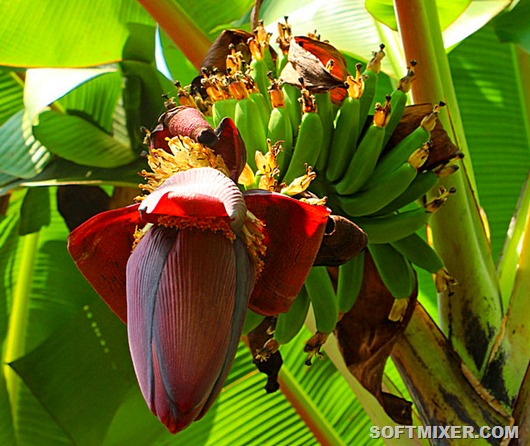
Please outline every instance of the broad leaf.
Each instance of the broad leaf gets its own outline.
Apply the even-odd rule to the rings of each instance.
[[[398,30],[397,22],[394,10],[394,5],[392,0],[365,0],[365,6],[368,12],[376,19],[395,31]],[[465,10],[471,4],[471,0],[456,0],[449,2],[441,2],[437,5],[441,29],[444,30],[458,18]]]
[[[121,60],[122,48],[129,34],[128,23],[153,24],[152,20],[135,0],[99,0],[87,1],[67,0],[59,2],[52,0],[43,0],[37,9],[31,1],[15,0],[4,9],[0,29],[0,40],[2,44],[2,55],[0,59],[0,65],[27,67],[51,67],[94,66]]]
[[[477,183],[479,200],[485,210],[490,226],[493,259],[497,259],[503,244],[512,214],[514,213],[519,195],[527,176],[530,165],[529,138],[529,125],[525,117],[525,98],[521,95],[518,62],[512,48],[499,43],[491,28],[484,28],[461,44],[449,55],[459,107],[461,112]]]
[[[501,42],[511,42],[520,45],[526,52],[530,53],[530,0],[520,0],[510,11],[498,17],[493,23],[496,32]]]
[[[86,69],[54,69],[43,68],[39,69],[28,69],[25,80],[24,103],[29,117],[32,122],[37,115],[46,107],[80,85],[90,80],[102,75],[115,72],[115,70],[108,68]]]
[[[49,190],[46,188],[36,188],[27,190],[27,191],[21,206],[20,215],[19,235],[25,235],[39,231],[42,227],[50,224],[50,203]]]
[[[109,168],[122,166],[135,160],[136,156],[131,148],[121,143],[80,117],[62,114],[52,111],[45,111],[39,115],[39,125],[34,128],[35,136],[52,152],[70,161],[89,166]]]
[[[125,326],[110,312],[102,301],[96,300],[91,304],[86,306],[69,322],[56,330],[46,341],[11,365],[22,378],[33,394],[66,432],[75,444],[82,445],[100,444],[115,411],[134,382],[134,378],[127,348],[127,340]],[[87,422],[91,426],[87,430]]]
[[[9,118],[0,128],[0,172],[17,177],[26,178],[30,178],[41,172],[48,162],[50,158],[50,153],[40,142],[36,140],[32,133],[31,124],[24,110],[20,110]]]
[[[2,125],[15,113],[24,107],[23,100],[23,85],[22,81],[15,72],[4,70],[0,70],[0,125]]]
[[[44,169],[42,173],[27,181],[21,180],[12,181],[0,188],[0,196],[15,188],[21,186],[27,187],[38,186],[47,186],[77,184],[107,184],[128,187],[136,187],[142,180],[137,173],[147,166],[145,160],[138,160],[122,167],[112,168],[93,168],[76,164],[62,159],[58,159],[53,161]]]

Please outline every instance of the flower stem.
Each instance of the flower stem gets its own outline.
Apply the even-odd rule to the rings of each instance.
[[[205,56],[212,42],[209,38],[190,18],[177,1],[167,0],[137,0],[157,22],[175,44],[198,70],[201,68],[201,63]]]
[[[33,270],[38,246],[39,236],[39,232],[35,232],[20,238],[21,242],[21,256],[13,294],[13,300],[6,341],[4,355],[4,369],[8,394],[11,404],[13,419],[16,419],[16,412],[19,378],[8,364],[22,356],[24,352],[28,310],[29,304]]]

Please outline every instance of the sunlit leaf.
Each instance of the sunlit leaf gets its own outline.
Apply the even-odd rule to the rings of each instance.
[[[383,23],[390,28],[396,31],[398,28],[394,10],[394,5],[392,0],[365,0],[365,6],[367,10],[374,18]],[[437,4],[438,8],[438,13],[442,30],[444,30],[458,18],[470,4],[472,0],[454,0],[450,2],[441,2]]]
[[[54,111],[45,111],[39,115],[39,124],[34,129],[35,136],[52,152],[66,159],[83,165],[108,168],[122,166],[131,162],[137,157],[131,148],[121,143],[80,117],[61,114]]]
[[[6,122],[0,128],[0,172],[16,177],[29,178],[41,172],[50,159],[50,154],[42,144],[36,140],[32,133],[31,124],[23,109],[16,113]]]
[[[16,0],[9,4],[9,8],[3,8],[2,20],[0,24],[0,39],[2,47],[1,65],[28,67],[63,67],[99,65],[120,60],[123,46],[129,34],[128,23],[136,23],[153,24],[152,20],[135,0],[118,0],[114,1],[102,0],[85,1],[69,0],[58,2],[51,0],[42,0],[37,9],[34,3],[23,0]]]
[[[47,106],[65,95],[80,85],[98,76],[115,72],[115,70],[110,68],[84,69],[54,69],[43,68],[39,69],[29,69],[26,74],[24,96],[24,103],[29,117],[31,121]]]
[[[524,99],[519,90],[518,67],[517,60],[513,51],[510,47],[499,43],[491,28],[484,28],[456,48],[449,56],[457,95],[478,188],[478,196],[489,220],[493,258],[497,259],[503,244],[508,226],[530,166],[530,153],[528,149],[528,133],[529,125],[525,117],[525,108]]]
[[[3,125],[7,120],[10,117],[15,113],[23,108],[23,86],[22,82],[15,72],[4,70],[0,70],[0,125]]]

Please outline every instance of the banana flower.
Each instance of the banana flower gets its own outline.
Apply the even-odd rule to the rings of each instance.
[[[256,191],[241,192],[236,183],[245,165],[246,154],[244,144],[233,122],[226,117],[214,131],[195,108],[178,107],[161,121],[167,143],[162,148],[150,147],[148,159],[152,172],[141,172],[148,182],[140,187],[149,194],[138,197],[139,203],[98,214],[71,232],[68,248],[77,266],[101,297],[127,326],[130,352],[141,391],[150,409],[173,434],[202,417],[213,403],[221,390],[235,356],[247,307],[265,315],[286,311],[303,285],[318,252],[330,211],[325,206],[308,204],[274,192]]]

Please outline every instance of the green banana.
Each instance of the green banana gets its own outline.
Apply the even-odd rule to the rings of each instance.
[[[382,244],[373,244],[369,243],[368,248],[384,285],[390,292],[394,298],[399,299],[409,297],[413,291],[415,286],[415,275],[412,267],[409,261],[399,252],[388,243]]]
[[[256,168],[254,157],[256,151],[260,151],[265,154],[268,149],[267,140],[264,127],[260,118],[257,119],[259,112],[254,101],[248,98],[245,98],[238,101],[236,105],[235,123],[245,143],[247,154],[247,162],[255,172]]]
[[[315,94],[315,98],[318,116],[320,116],[323,129],[323,140],[320,153],[314,169],[318,172],[324,172],[325,169],[328,162],[334,127],[334,107],[331,101],[331,97],[329,91],[325,93]]]
[[[364,80],[360,74],[360,63],[356,67],[357,73],[355,78],[348,76],[348,95],[343,101],[337,114],[332,142],[332,152],[326,172],[327,179],[332,182],[340,180],[346,170],[348,165],[344,160],[350,160],[354,154],[357,146],[357,142],[362,125],[360,121],[361,105],[360,98],[363,93],[364,85]]]
[[[301,108],[299,100],[301,96],[301,91],[293,85],[283,83],[281,87],[283,91],[285,100],[285,105],[289,113],[289,116],[292,128],[293,138],[297,136],[301,120],[302,115]]]
[[[371,175],[377,163],[378,158],[383,148],[382,144],[385,132],[385,126],[388,120],[390,108],[389,102],[390,98],[388,96],[384,106],[378,103],[376,106],[376,113],[374,117],[374,123],[366,132],[363,136],[347,168],[343,177],[336,185],[336,191],[342,195],[350,195],[360,190]]]
[[[359,294],[361,288],[363,275],[365,254],[364,251],[359,254],[344,264],[339,267],[339,271],[337,289],[337,293],[338,309],[339,313],[346,313],[350,311],[354,304]]]
[[[362,128],[370,111],[372,108],[372,104],[374,100],[378,78],[378,74],[381,69],[381,61],[385,56],[384,50],[385,46],[381,43],[379,51],[373,53],[373,57],[369,62],[366,69],[363,74],[364,80],[364,91],[360,99],[361,103],[360,110],[360,127]]]
[[[263,96],[267,105],[269,112],[271,108],[268,96],[268,88],[270,83],[269,79],[267,75],[268,71],[267,65],[264,59],[253,59],[250,63],[250,75],[256,84],[260,92]]]
[[[339,196],[338,200],[341,207],[347,214],[354,217],[357,216],[369,215],[379,210],[401,195],[407,188],[417,175],[417,168],[406,162],[400,168],[393,172],[378,183],[369,188],[359,192],[351,196]]]
[[[223,118],[228,117],[235,121],[235,112],[236,108],[237,100],[233,98],[229,98],[214,102],[212,106],[213,126],[217,127]]]
[[[268,125],[270,112],[271,112],[268,100],[260,91],[256,91],[249,94],[249,98],[254,101],[256,105],[264,128],[267,128]]]
[[[249,309],[248,308],[245,317],[243,330],[242,334],[246,334],[254,329],[262,322],[265,317],[266,316],[260,315],[258,314]]]
[[[397,127],[406,107],[407,99],[407,94],[411,88],[413,79],[414,81],[416,61],[412,60],[409,67],[407,67],[407,73],[404,77],[400,79],[396,90],[391,95],[391,113],[389,121],[386,127],[385,136],[383,146],[385,146],[396,128]]]
[[[367,233],[369,242],[373,244],[389,243],[407,236],[415,232],[424,226],[429,220],[431,213],[427,211],[422,207],[417,208],[398,213],[394,213],[383,216],[375,217],[357,217],[352,220]]]
[[[333,182],[341,179],[347,167],[347,160],[351,159],[355,152],[360,130],[359,120],[360,112],[360,104],[359,99],[347,96],[342,103],[337,115],[335,130],[333,134],[332,147],[332,153],[326,173],[327,179]]]
[[[421,198],[437,184],[439,179],[435,173],[431,171],[426,171],[418,174],[413,180],[405,191],[382,208],[373,214],[376,215],[384,215],[398,210],[410,203],[415,201]]]
[[[305,286],[310,299],[315,317],[317,332],[328,335],[334,330],[338,317],[338,304],[333,286],[326,267],[313,267],[310,272],[305,282]]]
[[[276,142],[280,142],[282,149],[277,156],[277,162],[281,173],[284,172],[290,162],[293,153],[291,128],[287,110],[283,107],[273,108],[271,113],[268,125],[268,138],[273,146]]]
[[[281,345],[289,343],[299,332],[303,326],[309,310],[310,300],[306,289],[303,287],[300,291],[289,309],[286,313],[280,313],[277,318],[274,334],[274,339]]]
[[[425,270],[433,274],[437,273],[440,269],[444,268],[444,263],[433,248],[417,233],[413,233],[413,234],[390,243],[391,245],[409,260],[416,265]]]
[[[332,283],[326,267],[313,267],[310,272],[306,280],[305,284],[313,309],[317,331],[306,343],[304,349],[309,355],[306,361],[306,365],[311,365],[311,361],[313,356],[321,357],[320,349],[323,346],[334,329],[338,320],[338,303]]]
[[[381,209],[373,214],[374,216],[379,215],[384,215],[399,210],[408,204],[416,201],[428,193],[438,183],[439,179],[458,171],[458,165],[448,165],[436,169],[422,172],[417,175],[406,190],[398,197]]]
[[[406,161],[417,148],[424,147],[425,143],[429,141],[430,137],[430,133],[435,127],[437,120],[440,106],[436,105],[432,113],[423,118],[419,126],[402,140],[387,153],[382,156],[377,165],[373,173],[374,179],[380,179],[399,167],[402,163]]]
[[[281,175],[285,172],[292,156],[293,142],[292,130],[289,115],[285,105],[284,95],[277,81],[273,81],[269,90],[270,99],[273,106],[269,119],[267,127],[268,129],[267,136],[273,145],[280,141],[282,149],[277,156],[277,162]]]
[[[392,246],[413,263],[419,267],[435,275],[435,283],[438,293],[448,290],[451,296],[453,288],[457,283],[455,279],[450,275],[442,260],[434,249],[417,233],[414,233],[409,236],[391,243]]]
[[[320,117],[315,110],[314,98],[307,90],[303,89],[303,94],[302,98],[304,103],[304,114],[301,121],[300,128],[290,163],[288,168],[282,180],[287,184],[291,183],[296,178],[302,176],[308,171],[306,166],[314,166],[319,156],[323,139],[323,127]]]

